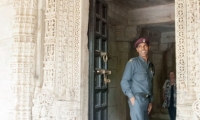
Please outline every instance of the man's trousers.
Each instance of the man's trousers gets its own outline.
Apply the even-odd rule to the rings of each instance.
[[[143,96],[137,96],[136,94],[135,98],[135,102],[134,105],[132,105],[130,99],[128,101],[129,106],[130,110],[130,112],[131,120],[148,120],[148,110],[149,98],[147,98]]]

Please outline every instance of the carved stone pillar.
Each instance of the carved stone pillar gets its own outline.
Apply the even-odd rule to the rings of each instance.
[[[89,7],[89,1],[83,3],[81,0],[46,0],[45,3],[46,6],[45,11],[45,25],[43,51],[44,56],[43,63],[44,64],[43,69],[42,85],[36,86],[33,102],[32,115],[32,120],[46,120],[50,119],[55,120],[59,120],[64,119],[69,120],[78,120],[87,119],[87,102],[88,102],[87,98],[88,92],[87,93],[88,73],[88,53],[86,45],[87,43],[87,37],[86,37],[88,22],[88,15],[84,15],[90,11],[87,11]]]
[[[36,29],[37,7],[37,0],[14,0],[14,4],[13,5],[15,14],[13,17],[13,27],[12,32],[13,36],[11,62],[10,67],[11,65],[11,82],[12,80],[11,89],[12,95],[11,102],[11,106],[9,114],[9,119],[12,120],[18,119],[19,120],[25,120],[31,119],[31,110],[32,106],[33,90],[34,86],[33,85],[35,68],[35,63],[34,59],[35,55],[35,33]]]
[[[177,95],[178,93],[177,100],[177,118],[183,120],[187,120],[191,119],[194,120],[198,120],[200,116],[200,106],[199,108],[200,100],[200,94],[199,96],[200,91],[199,87],[200,87],[199,70],[200,66],[200,54],[199,50],[200,42],[199,43],[200,35],[200,26],[199,22],[200,16],[199,9],[200,11],[200,1],[198,0],[192,0],[188,1],[182,0],[177,0],[175,1],[176,17],[176,48],[177,78]]]

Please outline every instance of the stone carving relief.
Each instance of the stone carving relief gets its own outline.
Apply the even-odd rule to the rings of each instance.
[[[75,120],[79,119],[76,117],[79,116],[80,113],[78,108],[79,108],[78,104],[74,104],[74,102],[68,102],[68,103],[61,101],[57,101],[56,103],[55,101],[56,107],[57,105],[59,109],[57,109],[57,115],[56,120]],[[70,108],[72,109],[67,109],[64,107]]]
[[[178,99],[177,118],[182,120],[183,119],[190,119],[199,120],[199,96],[196,95],[200,92],[199,86],[200,82],[198,78],[199,78],[199,58],[196,56],[199,56],[198,48],[199,44],[199,28],[200,30],[199,21],[199,1],[197,0],[186,1],[182,0],[178,0],[177,2],[176,0],[176,16],[178,21],[176,27],[176,45],[177,51],[176,49],[177,54],[176,59],[178,64],[177,65],[177,79],[178,87],[177,85],[178,93]]]
[[[33,108],[33,116],[32,116],[34,120],[45,120],[49,119],[56,120],[72,120],[79,119],[80,110],[79,106],[80,106],[80,89],[80,46],[80,13],[80,0],[46,0],[45,22],[45,26],[44,53],[44,57],[43,80],[42,87],[35,89]],[[51,96],[52,100],[48,105],[40,104],[47,100],[47,96]],[[42,95],[44,98],[40,99]]]
[[[188,72],[189,76],[188,80],[188,86],[191,92],[189,93],[192,95],[193,99],[193,101],[192,101],[194,106],[192,108],[193,111],[198,118],[200,118],[200,113],[198,112],[199,106],[199,96],[200,89],[195,89],[198,88],[199,88],[200,80],[196,78],[199,78],[199,61],[200,59],[196,56],[199,56],[199,52],[196,51],[199,51],[199,41],[198,37],[199,39],[198,34],[199,34],[197,30],[200,29],[199,20],[199,14],[200,16],[199,9],[199,1],[194,0],[187,3],[187,23],[187,31],[188,41],[191,41],[187,43],[188,49],[188,55],[191,57],[188,59],[188,63],[194,63],[188,66]],[[192,41],[194,42],[191,42]]]
[[[45,61],[55,61],[55,44],[53,43],[47,43],[43,45],[45,46],[44,51],[45,56],[43,57],[45,57],[44,60]]]
[[[47,91],[42,91],[41,93],[37,94],[37,95],[33,101],[34,107],[32,109],[33,112],[32,113],[33,118],[35,118],[32,120],[47,120],[49,117],[50,116],[49,111],[51,107],[52,103],[53,105],[54,98],[53,94],[46,90]]]
[[[55,86],[54,81],[55,83],[55,70],[53,69],[44,69],[44,74],[45,78],[44,76],[43,88],[51,90],[53,90],[54,86]]]
[[[34,85],[33,87],[35,68],[35,59],[34,61],[35,53],[36,42],[35,38],[36,24],[36,19],[37,15],[35,11],[38,5],[37,0],[14,0],[13,3],[15,14],[13,17],[13,22],[12,37],[13,39],[11,48],[12,52],[11,58],[12,60],[10,64],[11,70],[11,77],[10,82],[11,80],[12,84],[10,87],[11,93],[10,103],[12,106],[9,111],[9,118],[10,120],[19,119],[19,120],[24,119],[31,119],[31,113],[32,105],[33,93]]]
[[[44,22],[46,22],[46,26],[45,29],[46,27],[45,33],[45,37],[56,37],[56,22],[55,18],[51,19],[48,19]]]
[[[197,98],[199,99],[195,101],[192,106],[193,109],[195,114],[196,114],[196,117],[200,119],[200,96]]]
[[[38,4],[38,0],[14,0],[14,2],[13,6],[16,8],[26,8],[30,9],[31,8],[35,8],[36,9]]]
[[[176,27],[176,33],[178,33],[177,37],[176,38],[176,51],[178,54],[176,56],[176,60],[178,64],[176,65],[177,71],[176,76],[178,81],[177,82],[177,104],[177,118],[178,118],[182,117],[178,115],[183,114],[181,110],[178,108],[178,104],[183,104],[185,99],[185,94],[188,92],[187,87],[187,77],[185,73],[187,72],[185,64],[187,62],[185,58],[186,57],[184,53],[186,53],[186,49],[184,47],[185,39],[185,35],[184,30],[186,29],[184,23],[185,22],[184,15],[184,4],[185,4],[183,0],[180,0],[176,1],[177,8],[176,6],[177,13],[176,16],[178,20]],[[184,113],[187,113],[188,112],[184,107]]]
[[[5,96],[6,99],[10,97],[9,101],[12,106],[9,110],[9,120],[20,120],[24,119],[29,120],[32,118],[34,120],[75,120],[79,119],[80,113],[80,78],[81,74],[80,67],[80,47],[81,49],[80,30],[81,26],[80,21],[81,16],[80,13],[80,0],[45,0],[46,10],[45,15],[44,52],[44,58],[43,63],[44,63],[42,84],[41,87],[38,83],[34,83],[37,78],[35,74],[35,65],[36,37],[38,14],[38,6],[39,2],[43,2],[43,0],[13,0],[13,6],[16,14],[13,17],[13,32],[12,37],[13,42],[11,46],[12,50],[12,55],[11,56],[12,60],[10,65],[11,69],[10,81],[14,84],[5,90],[11,93],[11,96]],[[176,0],[176,16],[177,20],[176,29],[176,49],[178,89],[178,102],[177,109],[178,119],[185,120],[191,119],[196,120],[200,119],[200,111],[199,107],[200,102],[199,89],[200,84],[199,63],[199,49],[200,44],[199,39],[200,28],[199,21],[199,0],[192,0],[188,1],[184,0]],[[125,30],[119,27],[116,32],[124,31]],[[123,34],[118,37],[128,37]],[[5,0],[3,0],[0,4],[5,4]],[[189,106],[184,107],[185,104],[189,104]]]
[[[52,13],[56,12],[56,6],[57,0],[46,0],[46,13]]]
[[[12,31],[17,32],[18,32],[22,33],[20,32],[25,33],[34,33],[35,31],[35,16],[22,16],[20,15],[15,17],[15,22],[13,28],[15,29]]]

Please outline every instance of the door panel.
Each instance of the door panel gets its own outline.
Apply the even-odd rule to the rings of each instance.
[[[89,86],[89,120],[107,120],[108,114],[107,116],[108,108],[108,85],[107,83],[111,81],[108,79],[108,75],[111,74],[111,71],[107,70],[108,66],[107,62],[108,58],[107,54],[108,50],[108,37],[107,16],[107,11],[108,7],[104,0],[90,0],[90,10],[89,29],[88,33],[89,37]]]

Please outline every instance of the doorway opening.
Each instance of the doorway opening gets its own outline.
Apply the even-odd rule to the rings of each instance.
[[[130,120],[129,109],[127,102],[127,97],[124,96],[121,90],[120,83],[124,68],[127,62],[130,58],[138,56],[138,55],[133,45],[136,39],[140,36],[145,36],[150,38],[150,44],[151,48],[149,57],[156,67],[156,74],[154,78],[154,100],[155,102],[150,116],[152,120],[157,120],[165,118],[166,120],[170,118],[166,109],[162,108],[163,99],[162,92],[162,87],[165,81],[168,77],[167,75],[169,70],[175,70],[176,66],[175,61],[175,24],[174,1],[170,1],[165,3],[159,2],[159,0],[151,1],[148,2],[135,0],[130,1],[126,1],[112,0],[114,1],[106,0],[91,0],[97,5],[99,1],[107,4],[107,18],[108,22],[106,23],[108,32],[107,47],[108,61],[107,68],[113,72],[107,77],[112,80],[108,85],[108,94],[107,98],[108,102],[107,106],[108,110],[106,111],[108,120]],[[90,19],[98,20],[94,24],[98,26],[100,24],[99,19],[90,16]],[[97,8],[93,8],[94,11],[99,12],[99,5]],[[93,14],[94,17],[99,14]],[[92,12],[90,9],[90,13]]]

